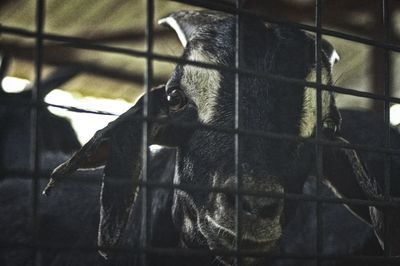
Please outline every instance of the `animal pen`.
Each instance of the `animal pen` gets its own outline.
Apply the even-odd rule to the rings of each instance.
[[[392,219],[383,219],[382,232],[378,239],[368,230],[370,241],[337,253],[337,245],[348,229],[338,230],[342,222],[340,214],[336,217],[327,208],[348,205],[354,214],[361,207],[374,206],[385,214],[399,213],[400,202],[397,197],[400,186],[396,172],[400,154],[400,146],[394,146],[393,142],[398,140],[400,122],[394,122],[396,106],[400,103],[399,93],[400,79],[396,75],[400,62],[396,53],[400,53],[400,3],[396,0],[366,1],[345,1],[315,0],[311,1],[195,0],[177,0],[172,3],[152,0],[142,1],[115,1],[120,2],[132,2],[130,7],[141,9],[144,21],[137,26],[142,32],[124,32],[120,35],[94,36],[83,30],[79,36],[54,31],[57,27],[46,30],[46,19],[55,20],[56,5],[69,1],[54,0],[32,0],[27,8],[22,1],[6,1],[0,5],[0,79],[4,81],[10,74],[17,75],[29,64],[34,72],[29,97],[10,97],[0,93],[0,110],[15,110],[29,107],[28,146],[21,149],[29,152],[27,168],[10,168],[6,162],[7,152],[1,150],[0,182],[22,177],[31,180],[29,206],[29,233],[29,241],[19,242],[12,238],[0,239],[0,265],[65,265],[60,259],[50,262],[44,254],[68,251],[70,256],[95,252],[140,255],[138,265],[163,265],[152,262],[154,256],[195,258],[205,256],[231,258],[213,260],[211,265],[254,265],[245,258],[264,258],[267,265],[400,265],[399,242],[390,238],[400,234],[393,221],[399,221],[400,213]],[[46,121],[39,118],[51,107],[81,114],[92,114],[102,117],[116,117],[113,111],[85,108],[45,101],[45,94],[56,88],[64,88],[81,73],[86,73],[85,82],[75,83],[75,87],[90,86],[92,76],[98,78],[92,89],[78,92],[87,96],[129,99],[131,104],[143,86],[140,114],[133,119],[141,124],[141,179],[132,181],[141,190],[140,245],[134,247],[96,246],[96,241],[73,246],[63,243],[48,243],[42,239],[43,229],[51,232],[52,220],[43,227],[41,207],[43,201],[52,201],[52,195],[42,199],[43,181],[48,181],[52,169],[41,169],[44,147],[39,143]],[[156,191],[171,191],[175,190],[221,194],[229,194],[234,208],[233,240],[231,248],[204,248],[152,246],[150,233],[152,224],[152,196],[158,195]],[[161,175],[165,166],[152,164],[152,152],[149,147],[152,142],[151,127],[156,124],[179,127],[179,131],[194,130],[230,135],[233,139],[232,171],[234,178],[233,187],[212,187],[194,183],[188,184],[156,182],[148,177],[155,171]],[[234,106],[233,126],[211,125],[198,120],[180,121],[156,117],[153,110],[157,102],[152,95],[157,85],[167,83],[169,75],[161,63],[179,64],[227,73],[233,76]],[[315,93],[316,125],[313,133],[308,136],[276,133],[252,128],[242,128],[244,117],[241,112],[242,80],[258,78],[281,84],[293,84],[311,89]],[[311,81],[243,68],[243,21],[250,17],[275,25],[303,30],[314,42],[315,74]],[[316,158],[311,157],[314,170],[307,193],[293,193],[286,191],[256,191],[244,187],[243,158],[241,138],[258,138],[312,146]],[[168,34],[154,22],[179,9],[210,10],[232,14],[235,20],[234,35],[234,65],[227,65],[193,60],[177,55],[170,55],[167,46],[172,43]],[[291,238],[291,232],[283,233],[288,248],[265,250],[252,249],[242,238],[248,198],[268,198],[312,206],[302,209],[312,212],[307,214],[313,221],[301,220],[302,225],[311,224],[308,228],[291,227],[293,231],[311,230],[314,238],[298,240]],[[383,162],[382,191],[374,198],[335,197],[324,192],[324,168],[329,167],[324,161],[332,159],[323,152],[332,148],[375,154]],[[364,141],[338,142],[324,136],[338,132],[337,125],[324,119],[324,92],[335,92],[340,109],[361,106],[378,117],[381,144]],[[99,187],[102,170],[74,174],[68,182]],[[114,61],[137,57],[135,73],[131,73],[129,68],[109,67],[95,56],[115,55]],[[333,77],[333,85],[324,80],[324,56],[332,52],[332,65],[339,59],[340,73]],[[5,16],[18,16],[18,9],[25,10],[34,10],[30,17],[34,19],[27,28]],[[26,263],[12,264],[4,257],[17,250],[29,252]],[[67,23],[74,23],[75,15],[84,14],[90,6],[78,10],[76,3]],[[128,47],[136,39],[140,39],[145,49]],[[359,132],[371,130],[376,124],[364,123]],[[2,199],[14,195],[0,195],[0,204],[14,204]],[[79,149],[78,144],[67,150],[68,156]],[[182,35],[174,22],[167,21],[170,27]],[[293,247],[296,243],[300,246],[312,245],[308,250]],[[129,83],[135,83],[135,93],[129,92]],[[129,44],[113,45],[115,41],[126,40]],[[77,202],[87,195],[72,196]],[[127,12],[121,4],[114,10]],[[334,232],[324,233],[324,228],[331,228]],[[108,7],[101,0],[102,12]],[[86,62],[79,57],[88,53]],[[114,89],[123,82],[124,89]],[[103,81],[109,89],[100,88]],[[2,150],[7,145],[0,140]],[[53,191],[63,186],[61,181]],[[3,124],[10,123],[2,116]],[[337,242],[329,242],[331,235]],[[64,205],[63,200],[58,200],[57,204]],[[76,56],[68,51],[78,51]],[[9,64],[16,59],[18,64]],[[8,191],[0,188],[1,194]],[[0,136],[5,137],[0,128]],[[1,213],[5,218],[9,213]],[[167,165],[176,171],[175,166]],[[58,164],[69,158],[63,158]],[[118,96],[112,95],[114,90]]]

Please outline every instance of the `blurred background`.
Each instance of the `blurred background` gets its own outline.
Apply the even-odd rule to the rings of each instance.
[[[144,89],[145,58],[106,52],[75,48],[56,42],[44,40],[44,57],[43,80],[56,80],[44,100],[49,103],[103,111],[119,114],[127,110]],[[44,32],[49,35],[81,38],[99,44],[117,48],[145,51],[146,0],[84,0],[47,0]],[[341,58],[334,71],[334,84],[341,87],[383,95],[385,78],[384,71],[384,53],[383,49],[338,38],[322,36],[333,44]],[[384,42],[383,13],[381,1],[371,0],[322,0],[322,24],[324,29],[333,30],[380,42]],[[35,38],[19,35],[14,35],[0,31],[0,51],[2,63],[1,89],[7,93],[18,93],[31,88],[34,78]],[[243,2],[246,9],[262,14],[274,20],[315,25],[315,0],[278,0],[272,1],[248,0]],[[0,5],[0,23],[2,27],[31,32],[35,31],[35,0],[1,0]],[[80,142],[86,142],[96,130],[104,126],[116,117],[71,112],[58,108],[51,107],[50,111],[71,120]],[[162,55],[180,56],[182,48],[176,36],[172,31],[157,25],[155,20],[154,34],[154,52]],[[376,101],[354,96],[338,94],[338,106],[345,108],[371,110],[378,113],[383,113],[383,101]],[[391,0],[390,5],[390,44],[400,45],[400,1]],[[396,52],[390,52],[390,86],[391,96],[400,97],[400,76],[396,75],[400,68],[400,55]],[[156,20],[174,11],[182,9],[198,9],[202,7],[162,0],[155,0],[155,16]],[[173,63],[154,61],[154,86],[166,82],[174,67]],[[391,123],[395,126],[400,124],[400,105],[391,104]],[[231,5],[231,0],[210,1],[214,4]],[[195,1],[201,4],[209,1]]]

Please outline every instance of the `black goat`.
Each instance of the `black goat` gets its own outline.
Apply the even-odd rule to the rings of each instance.
[[[32,98],[32,90],[28,88],[27,90],[20,93],[6,93],[0,87],[0,98],[5,104],[0,105],[0,121],[2,126],[0,132],[0,178],[3,178],[7,172],[18,171],[26,171],[30,169],[30,155],[29,150],[31,146],[31,135],[35,132],[31,132],[31,107],[28,103]],[[42,108],[38,114],[38,118],[40,126],[37,138],[37,144],[42,151],[41,160],[44,168],[51,169],[55,165],[49,165],[49,153],[53,154],[59,152],[67,155],[79,149],[81,146],[69,121],[63,118],[58,117],[51,113],[46,108]],[[42,99],[52,90],[59,85],[76,75],[76,71],[68,70],[63,70],[53,73],[50,78],[43,81],[41,95]],[[27,103],[24,107],[22,103]]]
[[[129,253],[113,252],[115,248],[141,248],[148,243],[154,247],[177,247],[217,251],[221,249],[232,250],[237,239],[235,232],[235,199],[234,136],[218,128],[234,128],[235,93],[234,88],[235,75],[228,71],[219,71],[186,64],[178,64],[168,84],[154,89],[147,95],[151,103],[149,115],[163,121],[149,123],[148,143],[175,147],[177,151],[175,169],[174,177],[150,176],[148,182],[161,182],[168,186],[177,185],[174,190],[137,187],[138,177],[142,168],[142,124],[138,116],[144,111],[142,98],[130,110],[101,130],[74,156],[55,170],[45,193],[55,184],[56,180],[70,174],[79,168],[89,168],[105,164],[101,195],[100,220],[98,243],[104,256],[108,256],[112,264],[127,263],[135,265],[143,258],[133,250]],[[282,134],[289,134],[309,139],[314,137],[316,122],[316,91],[296,83],[290,83],[279,80],[243,75],[240,79],[240,113],[241,129],[272,132],[272,137]],[[312,170],[316,156],[314,143],[297,142],[255,135],[241,134],[239,139],[241,163],[238,167],[244,190],[278,193],[301,193],[307,177]],[[244,18],[242,22],[242,67],[248,70],[307,80],[315,74],[314,39],[300,30],[275,25],[265,25],[260,21]],[[340,146],[323,146],[323,172],[325,179],[335,190],[336,195],[351,198],[381,200],[383,196],[377,181],[367,173],[355,150],[342,147],[349,143],[340,135],[341,119],[331,92],[322,91],[322,114],[324,139],[334,142]],[[199,11],[183,11],[175,13],[160,22],[174,28],[185,47],[183,59],[229,66],[234,65],[235,18],[219,12]],[[285,229],[296,215],[297,202],[264,196],[242,195],[241,200],[242,218],[240,248],[266,252],[276,250]],[[151,265],[188,265],[210,265],[216,259],[211,253],[194,260],[190,254],[169,260],[157,250],[150,250],[147,262]],[[383,217],[381,208],[351,204],[350,209],[361,219],[373,225],[378,239],[383,240]],[[328,85],[331,81],[331,64],[335,59],[335,54],[330,45],[324,41],[322,59],[322,81]],[[400,216],[394,211],[389,213],[388,220],[392,232],[389,242],[394,253],[400,253],[399,232],[395,225]],[[268,261],[261,257],[244,258],[243,265],[259,265]],[[234,259],[227,254],[215,256],[223,264],[231,264]],[[142,201],[149,199],[150,217],[143,215]],[[229,192],[207,192],[201,188],[224,189]],[[194,121],[208,128],[186,126]],[[142,224],[145,216],[148,223]]]

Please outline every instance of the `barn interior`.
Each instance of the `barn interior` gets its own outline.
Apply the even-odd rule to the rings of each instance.
[[[72,1],[52,0],[46,2],[44,27],[43,32],[53,38],[45,39],[43,45],[43,67],[42,80],[46,79],[57,73],[62,75],[72,70],[74,74],[64,80],[44,100],[49,103],[71,106],[119,114],[126,110],[144,90],[145,57],[73,47],[64,42],[57,41],[57,37],[64,36],[124,50],[145,51],[146,1]],[[390,30],[385,36],[382,6],[379,1],[369,0],[361,3],[355,0],[327,0],[322,2],[322,26],[326,33],[323,37],[331,42],[342,59],[335,65],[333,76],[335,85],[343,88],[384,95],[385,91],[384,58],[384,49],[367,44],[375,42],[387,42],[393,45],[398,45],[400,41],[400,2],[389,0]],[[3,74],[2,87],[4,91],[15,92],[31,88],[35,78],[35,37],[28,34],[35,32],[35,1],[5,0],[0,2],[0,23],[2,28],[0,48],[4,70],[7,62],[7,70]],[[260,14],[274,22],[300,23],[311,26],[315,25],[315,10],[314,1],[267,1],[247,0],[242,4],[246,10]],[[57,108],[52,108],[52,112],[69,117],[78,133],[81,142],[86,142],[95,130],[107,124],[114,117],[70,112]],[[153,51],[157,54],[178,57],[183,50],[175,34],[154,22],[154,44]],[[337,93],[337,99],[339,107],[371,110],[383,114],[383,101]],[[202,9],[208,1],[197,2],[193,5],[181,3],[187,1],[155,1],[155,20],[179,9]],[[389,96],[400,97],[400,78],[397,74],[400,67],[400,57],[397,51],[390,51]],[[174,67],[174,62],[154,60],[153,85],[166,83]],[[398,125],[400,121],[400,107],[395,103],[391,103],[391,125]],[[334,31],[364,39],[364,44],[344,38],[331,37],[328,31]],[[229,5],[231,1],[219,1],[223,4]]]
[[[26,109],[15,117],[25,122],[23,130],[27,135],[21,136],[13,131],[3,135],[0,125],[0,138],[12,137],[14,142],[0,145],[0,175],[6,166],[13,165],[6,174],[20,176],[27,169],[34,170],[38,163],[31,159],[40,153],[46,160],[47,150],[71,153],[89,140],[93,134],[130,108],[146,89],[147,61],[147,0],[84,0],[45,0],[42,43],[38,54],[37,0],[1,0],[0,5],[0,108],[0,118],[7,122],[6,115],[14,115],[13,111],[32,106],[37,107],[42,100],[51,115],[68,119],[75,132],[65,131],[66,135],[76,135],[80,143],[70,143],[67,138],[48,143],[43,146],[39,138],[39,145],[32,144],[32,140],[41,135],[51,135],[52,125],[46,127],[46,120],[39,122],[39,130],[34,132],[36,123],[29,123],[36,116]],[[383,10],[382,1],[370,0],[321,0],[322,37],[331,43],[340,57],[333,70],[333,84],[336,89],[337,105],[343,110],[361,110],[375,113],[383,123],[389,120],[391,128],[400,133],[400,76],[396,75],[400,70],[400,0],[387,0],[388,10]],[[155,57],[152,61],[154,67],[151,82],[155,86],[167,82],[175,66],[174,58],[180,57],[183,49],[175,33],[169,29],[157,24],[157,20],[177,10],[220,9],[233,9],[237,0],[178,0],[172,1],[154,0],[154,17],[152,33],[154,40],[152,52]],[[242,0],[244,10],[261,16],[269,23],[281,23],[301,28],[315,35],[316,15],[316,0]],[[374,237],[374,246],[368,250],[379,250],[376,255],[383,255]],[[21,157],[29,163],[13,166]],[[42,91],[36,92],[39,77]],[[362,223],[358,221],[351,225],[355,228]],[[98,191],[89,191],[89,195],[97,195]],[[37,71],[37,64],[41,64],[41,73]],[[317,193],[311,186],[309,194]],[[61,153],[61,161],[68,159]],[[81,201],[80,195],[72,195]],[[369,129],[367,125],[363,124],[365,130]],[[57,165],[47,164],[53,168]]]

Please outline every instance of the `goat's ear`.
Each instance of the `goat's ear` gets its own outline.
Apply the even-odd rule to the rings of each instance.
[[[77,152],[68,160],[57,167],[51,175],[51,178],[47,186],[43,192],[44,195],[47,195],[55,184],[56,180],[70,175],[79,169],[84,169],[93,168],[106,165],[113,148],[115,149],[116,141],[112,142],[113,137],[121,133],[118,132],[125,129],[128,133],[128,128],[131,126],[141,128],[141,120],[143,108],[143,98],[142,96],[133,107],[102,129],[96,132],[94,136]],[[149,99],[152,103],[152,110],[149,110],[156,116],[165,113],[166,100],[165,91],[165,86],[161,86],[152,90],[149,95]]]
[[[143,132],[143,121],[139,119],[133,120],[132,115],[140,114],[140,119],[143,109],[143,103],[141,101],[134,106],[138,108],[132,110],[132,114],[126,113],[122,116],[118,126],[114,128],[110,138],[111,147],[109,156],[105,167],[100,200],[101,204],[100,213],[100,219],[98,237],[98,246],[102,249],[114,247],[121,243],[121,236],[127,229],[127,221],[132,214],[131,211],[136,203],[135,198],[138,187],[139,178],[142,167],[142,154],[148,151],[143,146],[142,140]],[[165,91],[165,87],[161,87],[150,92],[148,99],[150,104],[149,117],[161,119],[166,117],[168,113]],[[157,135],[168,125],[153,122],[148,122],[148,134],[147,134],[148,146],[159,141]],[[103,251],[99,251],[105,257],[111,252]]]
[[[79,168],[85,168],[97,166],[105,164],[100,201],[100,220],[98,236],[98,243],[101,248],[113,247],[119,243],[120,237],[125,227],[130,214],[130,208],[134,203],[134,199],[142,164],[142,154],[145,150],[142,145],[143,125],[143,117],[144,99],[142,96],[133,107],[103,129],[98,131],[90,141],[86,144],[66,162],[57,167],[53,173],[50,181],[44,192],[46,194],[54,184],[56,180],[71,174]],[[168,114],[167,98],[165,92],[165,86],[161,86],[152,90],[148,95],[149,110],[148,117],[161,119],[166,117]],[[165,139],[165,137],[159,136],[161,131],[169,136],[173,135],[174,127],[160,123],[148,121],[148,136],[147,134],[148,145],[155,143],[159,143],[158,139]],[[105,251],[101,253],[105,256]],[[164,140],[168,142],[173,141]]]
[[[340,197],[345,197],[351,199],[371,200],[380,202],[384,200],[384,196],[376,179],[372,176],[368,175],[355,150],[336,146],[324,146],[323,151],[323,162],[324,176],[329,184],[333,187],[336,194]],[[395,207],[388,208],[379,206],[353,205],[347,205],[346,207],[361,219],[373,226],[375,233],[383,249],[386,235],[385,232],[385,226],[388,226],[390,233],[387,237],[388,248],[392,255],[400,255],[400,232],[399,228],[400,218],[400,212],[399,208]],[[335,141],[340,145],[345,145],[349,143],[346,140],[336,136]],[[390,201],[394,201],[393,197]]]
[[[142,129],[141,123],[129,123],[129,122],[114,131],[110,139],[111,146],[110,153],[104,171],[100,201],[100,217],[98,237],[98,244],[100,248],[108,248],[115,247],[119,240],[124,229],[129,216],[130,208],[134,203],[134,199],[141,169],[142,161],[142,147],[141,143]],[[102,251],[101,254],[106,257],[106,252]]]
[[[110,145],[109,138],[110,128],[112,128],[112,124],[109,124],[107,127],[101,130],[97,131],[95,135],[77,152],[68,160],[60,165],[56,168],[52,172],[50,180],[43,192],[43,195],[49,195],[49,194],[57,179],[65,177],[72,174],[79,169],[84,169],[95,168],[100,166],[104,166],[106,162],[110,152]]]
[[[352,199],[358,199],[365,200],[378,199],[380,194],[378,185],[375,179],[369,176],[359,158],[357,152],[353,149],[345,148],[337,146],[324,146],[323,151],[323,173],[326,180],[334,189],[337,196]],[[368,206],[360,205],[346,205],[347,208],[366,222],[371,224],[371,219]],[[347,145],[348,143],[344,138],[336,137],[332,139],[337,142],[338,145]]]
[[[166,17],[159,20],[158,22],[159,24],[171,27],[176,33],[182,45],[185,47],[193,35],[196,33],[197,29],[206,25],[210,25],[214,22],[221,19],[221,13],[217,13],[210,11],[179,11],[173,13]]]
[[[335,64],[340,60],[340,57],[338,53],[334,47],[329,41],[325,39],[321,39],[321,48],[323,53],[327,59],[331,67]],[[307,34],[310,38],[312,42],[312,44],[310,48],[312,48],[311,54],[315,55],[314,54],[315,48],[315,35]],[[313,62],[315,61],[315,58],[312,58]]]

